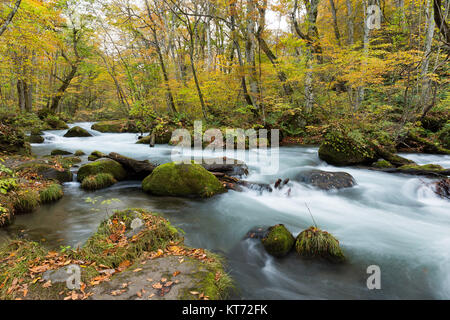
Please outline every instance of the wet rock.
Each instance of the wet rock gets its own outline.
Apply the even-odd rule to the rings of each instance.
[[[99,151],[96,150],[94,151],[88,156],[88,160],[90,161],[94,161],[101,158],[106,158],[107,156],[107,155]]]
[[[24,163],[15,168],[18,170],[22,170],[27,169],[32,171],[39,175],[42,178],[46,180],[55,180],[61,183],[73,181],[73,175],[69,169],[61,168],[55,168],[49,164],[38,161],[29,161],[31,162]]]
[[[222,158],[210,159],[206,160],[209,163],[205,163],[205,161],[205,159],[201,165],[207,170],[211,172],[220,172],[230,176],[244,176],[248,175],[248,169],[247,165],[243,162],[235,159],[231,159],[224,157]]]
[[[133,121],[125,120],[112,120],[110,121],[104,121],[98,122],[92,125],[90,129],[95,130],[104,133],[126,133],[124,132],[133,133],[138,133],[139,131],[136,125]]]
[[[91,137],[92,135],[85,129],[78,126],[77,126],[70,128],[64,136],[65,137]]]
[[[253,228],[249,231],[247,233],[244,237],[244,239],[257,239],[261,240],[267,236],[269,232],[267,227],[256,227],[254,228]]]
[[[264,191],[271,192],[273,191],[272,187],[268,184],[264,183],[260,183],[245,181],[246,180],[241,180],[236,183],[239,185],[248,188],[248,189],[257,191],[262,192]]]
[[[145,226],[143,222],[140,218],[134,218],[132,221],[130,226],[131,230],[126,233],[125,236],[129,239],[136,235],[140,232],[145,229]]]
[[[41,135],[35,134],[31,134],[29,138],[30,143],[35,143],[39,144],[44,142],[45,140]]]
[[[152,173],[155,167],[154,165],[147,160],[143,161],[139,161],[131,158],[126,157],[117,153],[111,152],[107,157],[121,164],[126,171],[128,179],[133,179],[142,180]]]
[[[51,155],[53,156],[60,155],[72,155],[72,153],[71,152],[59,149],[55,149],[51,151]]]
[[[435,192],[440,196],[443,198],[445,198],[450,200],[450,180],[448,177],[447,179],[443,179],[435,183],[434,184]]]
[[[352,187],[357,184],[353,177],[349,174],[345,172],[329,172],[318,170],[311,170],[302,172],[297,175],[294,180],[300,182],[312,185],[319,188],[323,190],[339,189]]]

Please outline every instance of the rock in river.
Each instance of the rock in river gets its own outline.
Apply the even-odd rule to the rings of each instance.
[[[310,184],[323,190],[339,189],[353,187],[356,183],[353,177],[349,174],[345,172],[330,172],[318,170],[308,170],[310,171],[305,171],[298,174],[297,175],[294,180],[304,183]]]

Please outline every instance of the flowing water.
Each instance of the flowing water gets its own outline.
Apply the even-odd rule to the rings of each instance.
[[[52,248],[81,245],[96,229],[101,221],[117,208],[142,207],[161,213],[186,232],[185,237],[187,245],[206,248],[223,254],[227,258],[229,270],[239,289],[236,298],[253,299],[450,299],[450,212],[447,200],[439,199],[427,185],[431,180],[421,177],[391,174],[352,168],[335,168],[319,160],[316,147],[280,147],[279,152],[279,171],[272,175],[261,174],[268,164],[257,160],[248,162],[250,173],[246,180],[258,182],[274,183],[277,178],[292,178],[300,171],[306,169],[318,169],[330,171],[344,171],[352,174],[358,184],[355,188],[326,192],[292,181],[288,195],[287,188],[270,193],[247,190],[241,193],[232,191],[209,199],[199,200],[151,196],[142,192],[139,181],[126,181],[96,192],[84,192],[76,181],[64,184],[65,197],[57,203],[40,207],[35,213],[17,217],[14,224],[0,232],[0,239],[16,235],[38,240]],[[294,254],[282,259],[275,259],[266,254],[259,241],[251,239],[243,240],[244,235],[255,226],[267,226],[282,223],[295,235],[313,224],[306,203],[310,209],[318,226],[338,238],[348,258],[348,263],[338,266],[299,258]],[[153,162],[162,163],[170,161],[172,146],[158,145],[154,148],[136,144],[136,134],[105,134],[90,130],[94,136],[87,138],[63,138],[64,131],[45,131],[45,144],[33,145],[33,151],[39,155],[45,155],[58,148],[74,152],[80,149],[88,154],[94,150],[105,152],[117,152],[136,159],[148,159]],[[405,154],[419,164],[434,163],[450,168],[450,156]],[[381,270],[381,290],[367,290],[367,267],[371,265],[378,265]],[[77,123],[88,130],[92,123]],[[247,151],[240,155],[244,158],[254,151]]]

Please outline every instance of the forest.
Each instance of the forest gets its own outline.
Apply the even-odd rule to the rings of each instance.
[[[207,299],[289,299],[318,298],[449,299],[450,287],[446,273],[450,264],[448,249],[450,182],[450,0],[0,0],[0,299]],[[176,163],[173,148],[183,139],[173,140],[175,129],[185,129],[196,135],[195,121],[202,123],[201,133],[216,127],[225,136],[204,138],[200,143],[204,158],[218,159],[225,155],[210,151],[206,145],[227,139],[230,130],[269,129],[269,137],[258,136],[258,144],[276,148],[279,166],[276,174],[264,175],[265,160],[248,161],[253,151],[248,137],[232,136],[235,146],[244,148],[243,158],[236,154],[230,163]],[[363,270],[376,260],[389,267],[389,289],[377,296],[353,275],[338,274],[334,265],[348,264],[355,270]],[[68,267],[83,272],[73,288],[57,281],[57,271]],[[260,266],[261,260],[294,283],[310,288],[293,288]],[[420,291],[398,267],[403,265],[420,279]],[[331,291],[321,280],[321,270],[332,279],[340,279]],[[288,267],[294,264],[313,273],[308,280]],[[194,286],[192,273],[198,268],[208,270]],[[132,287],[122,286],[116,273],[128,274]],[[279,141],[271,140],[270,130],[279,130]],[[145,272],[149,283],[140,283],[138,272]],[[158,265],[158,273],[145,264],[146,260]],[[224,239],[211,234],[217,227]],[[180,264],[182,259],[193,261],[193,265]],[[105,281],[115,290],[106,292]],[[308,265],[310,258],[321,265]],[[252,262],[259,271],[252,273]],[[435,270],[424,275],[421,270]]]

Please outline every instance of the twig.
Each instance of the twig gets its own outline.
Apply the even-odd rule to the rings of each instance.
[[[318,229],[318,227],[313,216],[309,207],[305,201],[305,204],[308,210],[313,222],[315,227]]]

